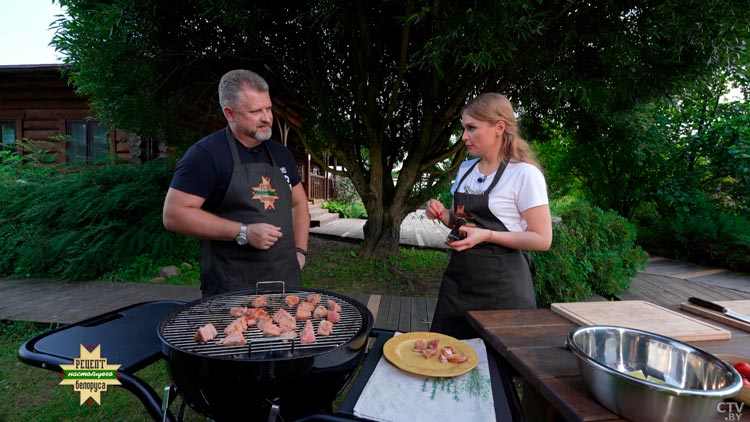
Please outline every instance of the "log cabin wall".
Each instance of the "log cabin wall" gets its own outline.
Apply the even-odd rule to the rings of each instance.
[[[69,146],[64,142],[50,141],[50,137],[57,135],[70,135],[69,123],[74,122],[90,122],[97,121],[91,114],[88,99],[76,93],[74,88],[62,74],[62,64],[48,65],[20,65],[0,66],[0,121],[4,128],[12,126],[15,130],[15,140],[25,139],[38,141],[37,146],[41,149],[48,150],[56,163],[69,163]],[[332,177],[317,165],[311,161],[301,142],[292,131],[286,146],[292,151],[309,200],[324,201],[334,195],[335,189]],[[121,161],[129,162],[138,160],[138,145],[140,141],[137,135],[119,130],[107,130],[107,156],[115,156]],[[196,108],[180,116],[180,124],[190,128],[197,120],[198,115],[205,117],[207,110]],[[214,122],[217,129],[225,126],[226,122],[219,117]],[[281,139],[279,128],[274,124],[274,139]],[[174,147],[164,147],[162,152],[168,154],[174,151]],[[17,151],[21,154],[25,152],[17,146]]]
[[[15,127],[15,140],[27,139],[41,142],[35,143],[38,147],[49,151],[55,162],[68,163],[68,143],[50,141],[50,137],[57,135],[70,135],[69,123],[76,122],[81,125],[87,125],[98,120],[92,118],[87,98],[78,95],[61,72],[63,65],[20,65],[0,66],[0,121],[5,129]],[[132,136],[120,130],[108,130],[107,135],[106,156],[117,155],[121,160],[131,160],[131,150]],[[25,153],[18,146],[18,153]]]

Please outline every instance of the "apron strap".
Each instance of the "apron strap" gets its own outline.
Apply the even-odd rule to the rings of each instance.
[[[501,161],[500,165],[491,184],[488,188],[483,194],[483,195],[487,195],[488,193],[492,191],[499,181],[503,173],[507,166],[507,162],[505,160]]]

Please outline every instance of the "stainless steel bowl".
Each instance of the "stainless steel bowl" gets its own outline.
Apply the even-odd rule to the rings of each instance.
[[[635,421],[698,421],[716,418],[719,404],[724,399],[737,395],[742,386],[741,376],[731,366],[710,354],[692,346],[664,336],[634,329],[611,326],[587,326],[571,330],[568,337],[568,345],[578,358],[578,365],[586,386],[594,397],[607,408],[621,417]],[[659,381],[648,381],[625,373],[641,370],[646,376]]]

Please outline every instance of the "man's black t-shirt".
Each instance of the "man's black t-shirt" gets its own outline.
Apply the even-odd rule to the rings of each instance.
[[[202,208],[206,210],[216,209],[221,203],[227,191],[232,174],[233,162],[227,138],[228,129],[222,129],[200,140],[190,147],[184,156],[177,162],[176,167],[170,187],[191,194],[205,198]],[[247,148],[240,143],[232,136],[231,142],[236,142],[241,163],[272,162],[268,152],[270,151],[281,171],[285,176],[289,185],[290,189],[301,181],[294,159],[290,151],[276,141],[268,140],[253,148]]]

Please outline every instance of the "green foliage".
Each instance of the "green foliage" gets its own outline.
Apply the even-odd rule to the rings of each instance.
[[[24,180],[22,182],[38,181],[42,181],[54,175],[56,171],[56,166],[49,149],[43,148],[56,140],[43,141],[24,139],[15,141],[15,148],[7,148],[0,150],[0,181]]]
[[[570,195],[582,198],[603,209],[613,209],[639,226],[639,244],[653,253],[673,258],[735,269],[750,268],[750,254],[746,253],[747,221],[745,217],[750,209],[750,108],[749,100],[728,102],[720,100],[732,83],[744,86],[740,74],[721,71],[711,77],[699,79],[675,96],[643,104],[631,111],[604,115],[589,115],[577,134],[569,134],[556,125],[538,127],[537,135],[551,140],[542,144],[540,155],[546,167],[551,196]]]
[[[537,278],[535,282],[535,291],[539,307],[548,307],[551,303],[587,300],[593,293],[612,298],[629,287],[631,279],[637,275],[637,271],[645,266],[647,254],[635,244],[636,236],[636,228],[612,211],[604,211],[581,201],[561,201],[553,204],[553,214],[560,217],[561,221],[553,225],[553,244],[549,251],[532,253],[537,267]]]
[[[357,202],[361,203],[362,199],[357,191],[350,178],[346,177],[339,178],[335,188],[336,194],[336,200],[342,202],[356,203]]]
[[[162,226],[161,215],[162,203],[171,178],[174,163],[157,161],[140,167],[113,165],[83,169],[77,172],[59,173],[45,182],[3,181],[0,191],[0,202],[8,205],[0,208],[0,239],[4,246],[0,253],[0,273],[22,276],[53,276],[74,279],[91,279],[100,277],[106,273],[131,266],[139,256],[146,255],[158,258],[157,262],[169,263],[177,259],[184,260],[197,255],[197,242],[193,239],[166,231]]]
[[[288,120],[312,154],[331,153],[349,173],[379,232],[397,235],[387,214],[410,212],[429,199],[444,180],[444,163],[455,165],[462,159],[462,145],[452,140],[463,101],[482,91],[504,91],[532,122],[552,119],[572,133],[592,116],[620,112],[742,58],[748,41],[748,3],[743,0],[706,0],[683,3],[637,1],[633,2],[505,1],[398,2],[388,1],[255,2],[186,0],[177,7],[167,0],[128,0],[109,2],[61,0],[69,17],[61,19],[53,44],[66,55],[72,80],[81,93],[88,94],[104,122],[147,136],[176,135],[177,120],[190,116],[191,125],[206,127],[217,114],[215,87],[220,75],[231,68],[258,69],[271,79],[277,112],[301,117]],[[372,253],[376,245],[398,243],[379,242],[378,232],[367,232],[363,250]],[[390,174],[399,167],[398,181],[394,186]]]
[[[717,201],[699,192],[695,193],[686,198],[686,205],[666,210],[662,213],[647,204],[639,208],[634,220],[639,228],[638,240],[641,245],[652,253],[685,261],[731,269],[743,272],[750,272],[750,219],[721,207]]]
[[[367,219],[367,212],[362,202],[345,202],[338,200],[332,200],[326,202],[321,205],[322,208],[327,209],[332,212],[338,213],[342,218],[356,218]]]

